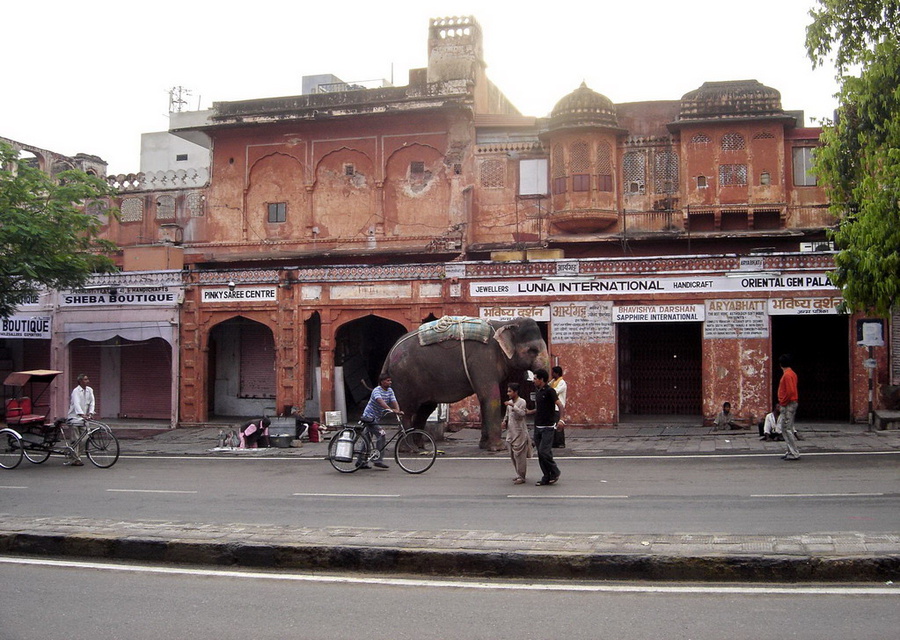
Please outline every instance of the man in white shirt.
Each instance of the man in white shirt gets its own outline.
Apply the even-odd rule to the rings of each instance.
[[[77,376],[77,385],[71,393],[69,411],[67,417],[67,423],[72,427],[75,438],[80,438],[86,429],[86,421],[93,417],[95,409],[95,401],[93,389],[88,385],[89,377],[82,373]],[[81,457],[84,453],[84,441],[80,440],[76,448],[74,457],[67,461],[65,465],[76,466],[84,466]]]

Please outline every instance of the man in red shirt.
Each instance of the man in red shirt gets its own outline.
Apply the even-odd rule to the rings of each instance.
[[[794,430],[794,420],[798,405],[798,377],[791,367],[790,357],[783,354],[778,360],[783,372],[778,389],[778,402],[781,409],[782,421],[782,433],[787,449],[783,459],[792,461],[801,459],[797,448]]]

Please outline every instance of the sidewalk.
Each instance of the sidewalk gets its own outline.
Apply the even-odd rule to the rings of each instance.
[[[613,428],[586,429],[572,428],[566,431],[566,448],[555,450],[556,455],[564,456],[696,454],[739,453],[780,455],[786,450],[783,442],[760,441],[756,430],[717,431],[710,427],[645,422],[623,425]],[[274,448],[259,450],[217,449],[220,427],[184,428],[160,431],[145,424],[110,421],[111,425],[119,438],[123,455],[149,455],[280,456],[322,457],[327,454],[328,440],[317,443],[304,442],[301,448]],[[900,430],[870,431],[866,424],[820,423],[798,423],[798,428],[804,440],[799,443],[801,453],[832,452],[869,452],[900,451]],[[464,429],[455,433],[447,433],[444,441],[437,444],[449,457],[493,456],[506,457],[506,451],[490,452],[479,449],[480,429]]]
[[[301,570],[537,579],[647,580],[773,582],[891,582],[900,584],[900,531],[887,534],[821,533],[789,536],[733,535],[706,533],[675,535],[639,534],[546,534],[451,530],[407,531],[351,527],[306,528],[262,525],[98,520],[74,517],[30,518],[0,514],[0,553]],[[784,443],[760,441],[755,431],[717,432],[709,428],[680,425],[637,424],[611,429],[569,429],[566,448],[555,450],[557,456],[648,455],[706,455],[725,452],[752,455],[781,455]],[[113,424],[124,455],[325,457],[329,442],[304,443],[302,447],[253,450],[218,450],[219,427],[189,428],[159,432],[146,425]],[[883,452],[900,453],[900,431],[868,431],[867,425],[801,424],[801,454],[828,452],[864,453]],[[450,435],[438,445],[446,457],[496,456],[505,459],[506,453],[479,450],[480,430],[468,429]]]

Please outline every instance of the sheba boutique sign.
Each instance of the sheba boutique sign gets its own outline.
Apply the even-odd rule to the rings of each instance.
[[[175,306],[180,288],[174,287],[158,287],[144,288],[110,287],[110,288],[62,292],[60,296],[60,305],[65,307],[82,306],[108,306],[129,305],[144,306],[148,305]]]
[[[652,293],[679,293],[739,292],[821,290],[836,290],[824,273],[811,274],[772,276],[762,275],[742,274],[738,277],[720,276],[657,277],[635,278],[607,278],[602,276],[591,279],[564,278],[504,281],[470,281],[470,294],[475,297],[514,297],[547,294],[551,295],[594,296]]]

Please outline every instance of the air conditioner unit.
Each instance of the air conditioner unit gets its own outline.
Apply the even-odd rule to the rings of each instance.
[[[823,241],[821,242],[804,242],[800,243],[800,252],[818,252],[835,251],[834,242]]]

